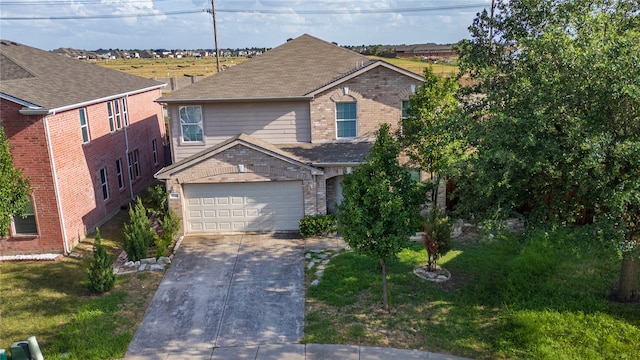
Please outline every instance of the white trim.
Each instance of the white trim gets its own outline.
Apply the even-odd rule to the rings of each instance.
[[[154,178],[162,180],[169,180],[173,175],[227,150],[237,145],[242,145],[248,148],[258,151],[267,155],[291,164],[310,170],[312,175],[321,175],[325,173],[323,171],[307,164],[272,151],[241,139],[235,139],[235,140],[197,157],[188,160],[181,164],[176,163],[174,168],[170,169],[166,174],[162,174],[166,168],[160,170],[154,174]]]
[[[333,81],[307,94],[309,96],[314,96],[326,90],[330,89],[358,76],[369,71],[381,66],[409,77],[421,82],[424,82],[424,78],[417,74],[388,63],[381,60],[379,60],[346,76],[335,81]]]
[[[88,106],[128,96],[142,93],[161,88],[166,86],[166,84],[162,84],[151,87],[146,88],[101,98],[87,101],[75,104],[68,105],[56,108],[49,109],[45,109],[41,107],[34,109],[32,108],[19,110],[22,115],[41,115],[54,114],[60,112]]]
[[[42,107],[40,106],[26,101],[12,96],[4,93],[0,92],[0,98],[10,101],[29,108],[30,109],[34,109],[34,110],[38,109],[42,109]]]
[[[309,101],[313,99],[313,96],[284,96],[282,97],[259,97],[253,98],[249,97],[229,98],[190,98],[170,99],[160,98],[154,101],[156,102],[161,103],[184,103],[185,105],[205,103],[220,102],[256,102],[279,101]]]

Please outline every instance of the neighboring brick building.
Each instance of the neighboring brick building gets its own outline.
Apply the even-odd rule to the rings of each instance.
[[[422,76],[382,61],[373,61],[364,56],[308,35],[303,35],[261,55],[164,96],[157,101],[167,104],[170,122],[173,165],[161,170],[155,177],[165,181],[170,195],[169,205],[183,217],[184,232],[297,230],[301,216],[332,212],[342,197],[341,182],[343,175],[362,162],[372,146],[380,124],[387,123],[397,130],[410,96],[422,82]]]
[[[0,124],[4,129],[9,142],[14,163],[30,180],[32,191],[28,217],[13,219],[9,237],[0,239],[0,254],[5,255],[36,253],[68,253],[86,234],[114,214],[154,180],[153,174],[164,166],[164,149],[165,129],[161,106],[153,101],[161,96],[162,83],[115,71],[2,39],[0,43]]]

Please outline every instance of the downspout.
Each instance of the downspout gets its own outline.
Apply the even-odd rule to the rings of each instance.
[[[63,242],[64,247],[65,255],[70,255],[70,250],[69,245],[67,241],[67,234],[65,225],[63,212],[59,190],[56,168],[51,139],[50,140],[49,121],[49,115],[55,115],[55,112],[54,112],[44,117],[45,128],[45,132],[47,144],[52,171],[53,179],[54,191],[56,199],[56,203],[60,220],[60,225],[62,230]]]
[[[127,172],[129,180],[129,184],[130,196],[131,200],[134,200],[133,186],[132,183],[133,181],[132,176],[133,170],[131,162],[130,164],[129,147],[128,136],[127,131],[128,125],[125,124],[124,129],[126,154],[127,168]],[[127,118],[129,115],[129,111],[128,100],[124,100],[127,101]],[[126,120],[128,121],[126,122],[130,124],[130,120]]]

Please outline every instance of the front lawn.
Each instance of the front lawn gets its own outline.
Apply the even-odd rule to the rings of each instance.
[[[412,272],[415,267],[426,263],[426,253],[420,244],[400,252],[399,260],[389,262],[389,279],[391,315],[381,310],[382,292],[380,269],[376,261],[347,251],[336,257],[327,265],[319,285],[308,287],[305,321],[305,343],[335,343],[394,347],[446,353],[480,359],[630,359],[636,357],[640,348],[640,305],[611,302],[607,298],[612,286],[616,283],[620,262],[614,254],[588,240],[578,231],[535,232],[519,236],[497,236],[490,241],[486,237],[464,243],[456,242],[454,248],[438,263],[452,272],[452,279],[442,285],[420,280]],[[313,277],[313,270],[308,270],[307,280]]]
[[[57,262],[0,262],[0,348],[8,349],[13,342],[24,340],[35,334],[46,359],[87,360],[103,360],[123,357],[137,327],[162,277],[162,272],[148,272],[135,274],[119,275],[114,289],[103,295],[91,295],[87,289],[87,268],[92,258],[93,238],[89,237],[74,249],[73,256]],[[127,211],[123,210],[101,228],[102,242],[115,256],[122,250],[122,224],[129,219]]]

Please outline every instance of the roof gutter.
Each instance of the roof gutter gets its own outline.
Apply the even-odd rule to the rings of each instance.
[[[239,98],[196,98],[174,99],[168,99],[160,98],[154,101],[160,103],[203,103],[226,102],[245,102],[252,101],[250,102],[284,101],[306,101],[311,100],[314,98],[311,94],[306,96],[277,97],[267,97],[253,98],[249,97]]]
[[[365,162],[343,162],[339,163],[335,162],[337,163],[311,163],[312,166],[320,167],[339,166],[358,166],[363,164]]]
[[[24,115],[45,115],[52,114],[99,103],[104,102],[145,92],[158,89],[166,86],[166,84],[162,84],[154,86],[127,92],[87,101],[75,104],[68,105],[56,108],[50,109],[46,109],[41,107],[21,109],[19,112]]]

